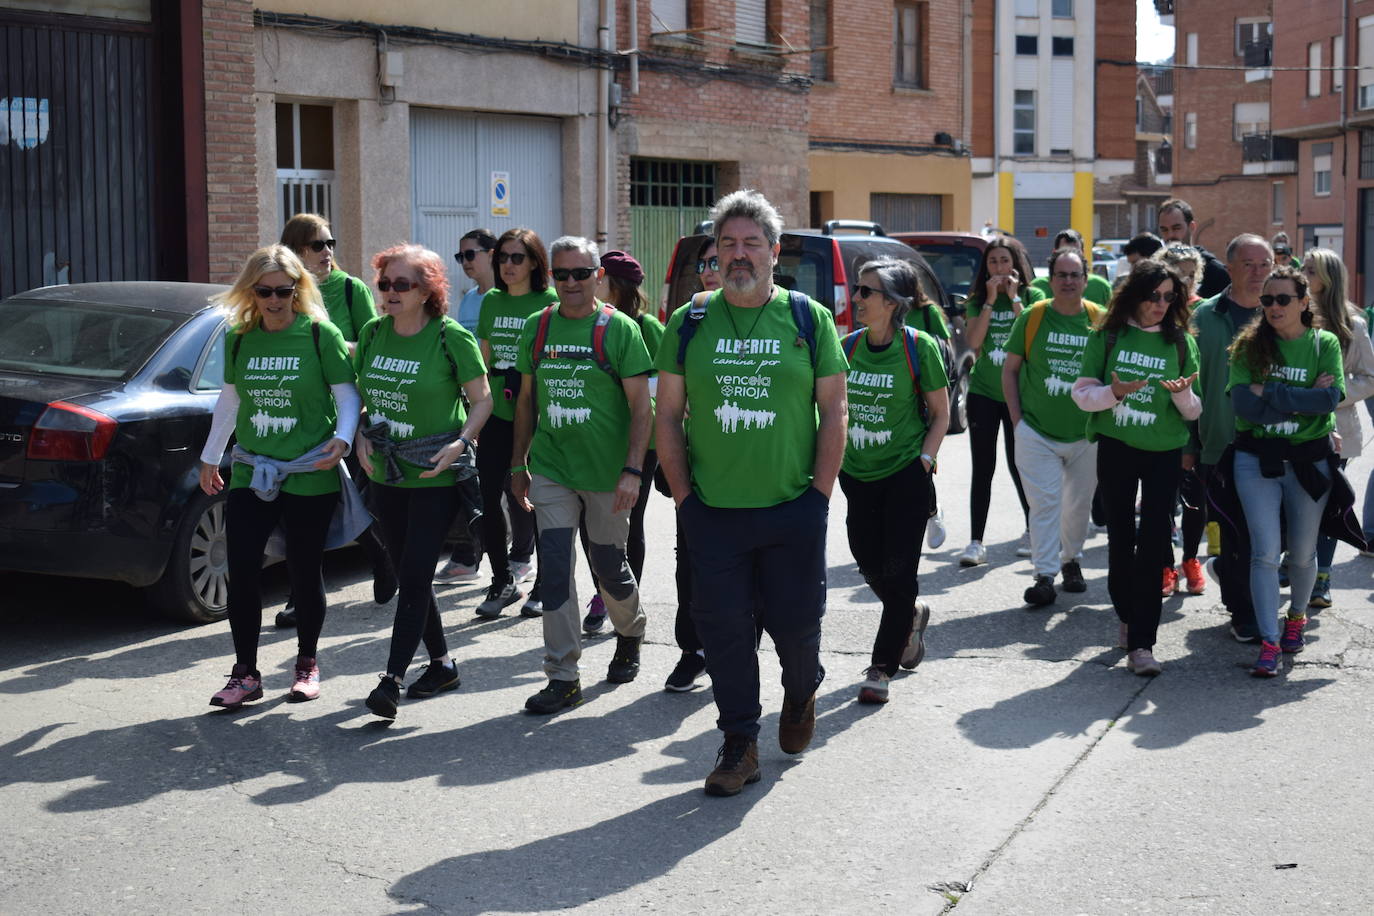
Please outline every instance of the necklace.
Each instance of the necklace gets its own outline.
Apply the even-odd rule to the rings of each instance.
[[[724,310],[734,332],[735,337],[737,341],[746,341],[752,339],[753,334],[769,303],[766,302],[758,308],[758,313],[746,336],[741,337],[733,317],[732,312],[733,307],[724,301],[723,295],[722,300],[726,306]],[[736,355],[739,355],[737,349]]]

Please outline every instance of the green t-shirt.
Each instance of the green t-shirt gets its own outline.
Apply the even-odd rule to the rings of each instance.
[[[1024,357],[1019,374],[1019,391],[1023,418],[1036,432],[1049,439],[1060,442],[1082,441],[1086,433],[1087,415],[1071,398],[1072,385],[1078,376],[1093,319],[1087,307],[1072,315],[1062,315],[1049,304],[1041,310],[1043,316],[1027,353],[1026,327],[1035,307],[1025,308],[1014,322],[1005,346],[1006,352]]]
[[[309,315],[299,314],[291,325],[279,332],[267,332],[260,326],[240,336],[232,328],[225,333],[224,382],[235,385],[240,401],[235,427],[236,441],[246,452],[279,460],[294,460],[330,439],[337,427],[337,411],[330,385],[356,381],[344,340],[336,327],[328,322],[320,322],[318,357]],[[282,491],[298,495],[318,495],[339,491],[339,475],[332,469],[291,474],[284,480]],[[252,476],[251,465],[234,462],[230,488],[248,487]],[[239,338],[238,353],[234,353],[235,338]]]
[[[1113,291],[1112,285],[1109,281],[1097,274],[1089,272],[1086,279],[1083,295],[1084,299],[1100,306],[1106,307],[1111,299]],[[1049,277],[1037,277],[1031,284],[1032,288],[1040,291],[1043,298],[1048,299],[1053,297]]]
[[[906,325],[926,333],[935,338],[948,341],[952,337],[943,310],[937,305],[913,308],[908,311],[905,321]]]
[[[917,330],[916,351],[919,363],[920,391],[913,384],[904,341],[897,337],[879,350],[871,349],[866,336],[860,338],[850,361],[847,382],[849,409],[848,436],[842,470],[856,479],[870,481],[886,477],[900,470],[919,458],[928,426],[921,414],[924,399],[921,393],[946,388],[948,384],[938,346],[930,335]]]
[[[330,320],[340,331],[345,341],[354,342],[358,340],[358,335],[364,325],[377,316],[371,291],[363,281],[335,268],[320,286],[324,304]],[[351,288],[351,306],[349,300]]]
[[[627,459],[631,412],[621,380],[650,372],[653,364],[634,319],[616,310],[605,333],[604,352],[619,378],[602,371],[588,355],[593,354],[592,339],[597,312],[579,320],[566,319],[556,310],[551,314],[544,355],[536,370],[533,366],[533,346],[541,316],[529,316],[520,340],[516,368],[520,373],[533,376],[536,426],[529,454],[530,470],[571,489],[598,492],[614,491]],[[569,352],[581,358],[559,358]]]
[[[515,369],[526,318],[548,306],[558,302],[556,291],[550,287],[541,292],[533,292],[520,296],[512,296],[504,291],[493,288],[483,296],[476,335],[477,339],[487,341],[491,349],[491,364],[488,368],[492,376],[493,416],[508,421],[513,421],[515,408],[514,398],[517,392],[506,371]]]
[[[1001,402],[1005,401],[1001,386],[1001,368],[1005,360],[1007,340],[1016,317],[1010,299],[1004,294],[1000,294],[994,303],[986,335],[970,374],[970,392]],[[965,304],[966,316],[970,321],[982,311],[982,300],[972,296]],[[1027,289],[1022,303],[1023,312],[1036,302],[1044,298],[1042,293],[1032,287]]]
[[[799,336],[786,289],[775,288],[773,297],[760,308],[738,308],[729,304],[718,290],[707,299],[707,311],[687,349],[685,366],[677,365],[678,331],[690,305],[679,307],[670,318],[656,362],[660,371],[684,376],[688,405],[686,428],[689,464],[694,490],[703,503],[716,508],[763,508],[795,499],[811,484],[818,424],[814,379],[843,373],[847,365],[829,309],[812,300],[811,307],[815,323],[816,362],[813,368],[810,349]]]
[[[1334,376],[1333,388],[1339,389],[1343,399],[1345,390],[1343,362],[1338,340],[1331,332],[1310,328],[1293,340],[1278,340],[1278,348],[1282,364],[1261,379],[1242,359],[1231,358],[1227,394],[1236,386],[1273,381],[1299,388],[1313,388],[1317,378],[1324,373]],[[1293,415],[1290,419],[1276,424],[1256,425],[1236,415],[1236,431],[1250,433],[1257,439],[1286,439],[1293,443],[1308,442],[1330,434],[1335,428],[1335,410],[1321,415]]]
[[[484,375],[485,369],[475,337],[452,318],[430,319],[418,333],[409,337],[396,334],[391,315],[376,319],[363,327],[354,359],[361,396],[371,422],[388,421],[393,439],[406,440],[452,431],[455,439],[467,413],[460,397],[462,385]],[[402,460],[397,462],[405,478],[398,487],[452,486],[456,472],[449,470],[431,478],[420,478],[420,473],[432,469],[427,465],[414,465]],[[385,483],[385,462],[377,461],[370,478],[379,483]],[[446,344],[452,361],[440,349]]]
[[[1199,348],[1191,333],[1185,337],[1185,360],[1180,366],[1178,344],[1166,340],[1162,334],[1128,325],[1116,330],[1110,365],[1105,365],[1108,331],[1091,331],[1078,375],[1110,384],[1113,371],[1124,382],[1148,379],[1147,386],[1127,396],[1114,409],[1089,413],[1088,438],[1095,442],[1098,436],[1108,436],[1139,450],[1161,452],[1184,447],[1189,437],[1187,423],[1174,405],[1171,393],[1157,382],[1188,377],[1199,370]],[[1195,379],[1193,389],[1198,393],[1198,383]]]

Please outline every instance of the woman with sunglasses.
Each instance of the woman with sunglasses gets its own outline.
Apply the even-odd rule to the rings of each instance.
[[[236,437],[226,508],[227,554],[229,573],[228,610],[236,657],[227,685],[211,697],[210,705],[233,708],[263,695],[257,658],[262,608],[259,580],[267,539],[279,525],[285,532],[286,561],[297,610],[297,655],[289,700],[312,700],[320,694],[317,646],[326,610],[321,564],[328,530],[340,498],[342,474],[337,468],[354,436],[359,407],[354,371],[341,333],[327,318],[312,276],[291,249],[277,244],[257,251],[248,259],[232,287],[215,299],[231,316],[225,340],[224,379],[207,442],[201,455],[200,488],[209,495],[225,488],[218,468],[231,433]]]
[[[846,449],[838,479],[849,506],[846,521],[850,548],[862,575],[882,604],[882,615],[858,698],[861,703],[887,703],[890,682],[900,666],[914,669],[924,655],[923,635],[930,617],[929,607],[918,599],[917,573],[923,530],[930,515],[931,481],[949,421],[948,383],[939,351],[932,336],[905,327],[907,311],[925,298],[910,264],[885,257],[862,266],[856,291],[857,319],[865,327],[846,338],[843,346],[849,356],[848,393],[850,416]]]
[[[1088,414],[1087,435],[1098,443],[1097,474],[1108,525],[1108,588],[1118,620],[1117,646],[1128,650],[1127,668],[1139,676],[1155,676],[1163,670],[1152,654],[1163,605],[1158,573],[1166,562],[1173,508],[1182,471],[1182,450],[1188,439],[1187,422],[1198,418],[1203,407],[1195,389],[1199,367],[1199,348],[1189,332],[1183,281],[1176,271],[1154,259],[1138,260],[1114,298],[1099,328],[1091,331],[1071,397]],[[1135,513],[1137,491],[1141,495],[1138,526]]]
[[[1306,251],[1301,270],[1307,282],[1318,325],[1334,334],[1340,343],[1345,375],[1345,396],[1338,405],[1335,416],[1340,468],[1362,454],[1363,429],[1357,409],[1359,403],[1374,394],[1374,351],[1363,315],[1346,297],[1348,286],[1347,272],[1338,254],[1330,249],[1316,248]],[[1337,541],[1328,535],[1320,535],[1317,546],[1317,576],[1308,606],[1322,608],[1331,607],[1331,569]]]
[[[496,247],[497,239],[488,229],[478,228],[465,233],[460,240],[459,248],[454,257],[466,276],[475,283],[460,298],[456,320],[475,336],[477,332],[482,299],[494,285],[493,253]],[[444,585],[474,580],[478,577],[482,545],[480,535],[475,538],[462,537],[455,546],[450,558],[434,575],[434,583]]]
[[[491,568],[492,580],[484,600],[476,609],[477,616],[494,618],[525,597],[516,584],[529,576],[537,546],[534,514],[511,494],[509,481],[514,439],[515,404],[522,380],[515,363],[526,318],[559,300],[550,286],[546,248],[536,233],[526,228],[512,228],[501,235],[496,244],[494,287],[484,296],[476,335],[488,370],[493,402],[492,415],[486,424],[477,457],[483,504],[482,540]],[[542,614],[538,577],[521,611],[522,616],[537,617]],[[505,516],[501,503],[504,495],[511,522],[511,545],[507,549]]]
[[[279,243],[293,251],[310,272],[321,295],[328,320],[339,329],[351,355],[355,349],[359,330],[376,316],[373,296],[366,283],[338,268],[334,258],[336,243],[329,224],[321,215],[301,212],[292,217],[283,228]],[[357,539],[367,554],[373,573],[374,600],[379,604],[389,601],[397,590],[394,568],[376,531],[370,527]],[[293,593],[287,599],[285,609],[276,615],[276,626],[284,629],[297,624]],[[351,454],[345,459],[352,477],[361,492],[366,493],[366,480]]]
[[[360,463],[372,478],[374,508],[399,571],[400,587],[386,672],[365,703],[375,715],[394,720],[406,672],[423,637],[430,664],[406,691],[409,698],[425,698],[459,686],[459,676],[448,652],[431,578],[462,496],[455,467],[464,463],[471,474],[471,457],[462,462],[491,412],[491,397],[479,348],[471,333],[447,315],[449,285],[443,260],[434,252],[416,245],[397,245],[372,258],[386,314],[363,328],[355,358],[360,390],[370,423],[355,441]]]
[[[958,559],[962,567],[974,567],[986,563],[986,550],[982,544],[991,500],[992,479],[996,469],[999,428],[1003,437],[1006,460],[1029,531],[1029,509],[1014,459],[1014,435],[1000,380],[1011,327],[1023,309],[1043,299],[1043,294],[1029,285],[1033,272],[1026,251],[1019,241],[1007,235],[989,241],[966,303],[965,341],[979,354],[970,373],[967,407],[972,465],[970,493],[971,540]],[[1017,556],[1030,556],[1028,534],[1023,535]]]
[[[1279,267],[1267,275],[1260,298],[1262,317],[1242,330],[1231,346],[1228,391],[1236,410],[1233,477],[1251,541],[1250,589],[1261,640],[1260,654],[1250,673],[1257,677],[1276,677],[1281,654],[1303,651],[1306,611],[1316,577],[1315,554],[1320,520],[1330,493],[1330,480],[1336,457],[1331,438],[1336,428],[1334,411],[1345,394],[1345,374],[1339,339],[1330,331],[1314,327],[1306,278],[1292,267]],[[1278,572],[1281,534],[1286,534],[1289,555],[1290,605],[1280,633],[1279,621],[1280,599]]]

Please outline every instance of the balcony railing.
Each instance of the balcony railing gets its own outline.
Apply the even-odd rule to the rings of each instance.
[[[1265,38],[1260,41],[1246,44],[1243,52],[1245,68],[1260,69],[1271,67],[1272,63],[1272,38]]]
[[[1243,161],[1249,163],[1278,162],[1287,162],[1296,161],[1298,157],[1298,142],[1295,138],[1277,137],[1267,133],[1247,134],[1242,137]]]

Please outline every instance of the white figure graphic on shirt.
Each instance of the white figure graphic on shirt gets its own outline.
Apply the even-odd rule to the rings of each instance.
[[[391,438],[398,439],[408,439],[414,437],[414,425],[409,423],[393,420],[377,412],[375,415],[375,422],[387,422],[389,426]]]
[[[714,412],[722,427],[722,431],[728,433],[736,432],[741,422],[746,430],[756,428],[760,429],[772,426],[776,417],[775,412],[764,410],[751,410],[743,409],[727,400],[722,403]]]
[[[1145,426],[1152,425],[1156,419],[1156,415],[1150,412],[1137,410],[1130,406],[1129,401],[1124,401],[1112,409],[1116,426]]]
[[[265,437],[271,434],[287,434],[297,425],[297,418],[293,416],[281,417],[272,416],[260,409],[250,419],[259,437]]]
[[[557,403],[550,403],[546,412],[552,429],[560,429],[566,424],[583,424],[589,419],[592,411],[590,407],[574,408],[566,408]]]
[[[870,445],[882,445],[891,440],[892,430],[882,430],[876,432],[851,424],[848,430],[849,439],[856,449],[863,449]]]

